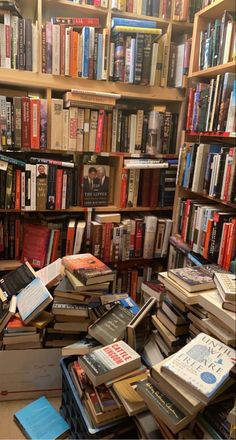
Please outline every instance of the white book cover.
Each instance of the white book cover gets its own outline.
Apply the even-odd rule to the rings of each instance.
[[[199,294],[198,304],[205,308],[205,310],[212,314],[221,321],[227,323],[227,327],[228,327],[233,331],[235,332],[236,324],[236,316],[234,312],[229,311],[222,308],[222,305],[223,301],[217,289],[212,289],[210,295],[206,292],[200,295]]]
[[[78,221],[76,228],[76,232],[75,236],[74,245],[73,254],[77,254],[80,252],[83,238],[84,233],[86,225],[86,222],[82,221]]]
[[[134,71],[135,61],[134,63],[135,55],[135,42],[136,42],[135,38],[132,38],[131,41],[130,58],[130,68],[129,83],[133,83],[134,79]]]
[[[0,23],[0,36],[1,34],[0,43],[0,52],[1,56],[0,61],[0,66],[3,68],[7,67],[6,66],[6,50],[5,33],[5,29],[4,24]]]
[[[16,69],[17,63],[16,65],[17,60],[18,46],[18,42],[19,28],[18,30],[19,24],[19,17],[15,16],[11,16],[11,20],[12,36],[12,51],[11,55],[12,61],[12,65],[13,69]],[[34,45],[34,41],[33,39],[33,43]],[[34,46],[33,44],[33,48],[34,50]],[[34,56],[34,51],[33,54]]]
[[[48,290],[39,278],[35,278],[32,282],[23,289],[21,291],[17,296],[17,306],[21,319],[25,322],[34,311],[43,303],[47,300],[49,304],[53,299],[49,291]]]
[[[78,110],[78,116],[77,133],[77,151],[83,152],[84,134],[84,109],[80,108]]]
[[[201,333],[191,341],[174,355],[163,363],[162,368],[163,371],[170,372],[188,386],[199,393],[207,400],[214,396],[219,387],[225,383],[229,377],[229,372],[235,363],[236,351],[233,349],[204,333]]]
[[[67,173],[65,172],[63,173],[62,186],[62,198],[61,207],[62,209],[66,209],[66,201],[67,185]]]
[[[115,44],[116,43],[112,42],[110,44],[109,62],[109,78],[113,78],[114,72],[114,58],[115,48]]]
[[[5,67],[10,69],[11,67],[11,49],[10,45],[12,44],[10,43],[11,37],[11,16],[10,12],[5,12],[4,15],[4,22],[5,32],[6,50],[5,63]]]
[[[209,191],[209,195],[213,196],[213,191],[215,179],[217,164],[217,155],[214,155],[212,165],[212,170],[210,184]]]
[[[65,76],[69,76],[70,70],[70,29],[69,27],[65,29]]]
[[[65,109],[63,109],[63,136],[62,149],[64,150],[68,150],[69,146],[69,110]]]
[[[192,187],[192,191],[202,191],[203,187],[204,179],[204,175],[205,169],[203,165],[205,162],[205,157],[207,154],[209,150],[209,145],[205,144],[200,144],[197,150],[196,161],[194,162],[198,165],[195,168],[193,179]]]
[[[130,134],[130,140],[129,151],[130,153],[134,153],[135,151],[135,141],[136,131],[137,119],[137,115],[135,114],[131,114]]]
[[[52,74],[55,75],[60,75],[60,25],[53,25],[52,28]]]
[[[158,43],[153,43],[152,48],[152,56],[151,61],[150,76],[149,85],[152,86],[156,85],[155,84],[155,80],[157,64],[158,50]]]
[[[31,210],[36,210],[36,165],[31,165]]]
[[[91,110],[90,115],[90,123],[89,142],[89,151],[93,152],[95,151],[96,137],[98,121],[98,111],[94,110]]]
[[[60,150],[61,148],[62,141],[63,117],[63,100],[61,99],[55,99],[53,98],[51,102],[51,149],[56,149]]]
[[[161,257],[166,256],[167,254],[169,242],[169,240],[171,233],[172,229],[173,221],[169,219],[166,219],[166,225],[165,232],[164,236],[162,249],[161,253]]]
[[[176,67],[175,78],[175,87],[182,87],[183,83],[183,67],[184,57],[185,43],[177,45]]]
[[[70,107],[69,110],[69,144],[68,149],[71,151],[76,151],[77,137],[78,117],[78,108],[76,107]]]
[[[155,240],[157,226],[157,222],[158,220],[156,216],[152,216],[148,215],[144,217],[145,229],[145,235],[143,249],[143,258],[147,258],[148,259],[153,257]]]

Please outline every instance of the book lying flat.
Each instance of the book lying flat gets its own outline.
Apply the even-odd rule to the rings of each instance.
[[[62,348],[62,356],[77,355],[83,355],[91,352],[98,348],[102,347],[101,346],[98,341],[88,335],[83,339],[80,339],[79,341],[67,346],[66,346]]]
[[[53,299],[49,291],[48,290],[39,278],[35,278],[34,280],[23,289],[20,292],[17,297],[17,305],[19,312],[21,318],[26,324],[38,316],[47,306]]]
[[[63,257],[62,262],[66,269],[69,271],[84,284],[87,285],[106,282],[114,280],[114,275],[111,269],[107,266],[101,261],[91,254],[87,253],[87,254],[72,255]]]
[[[65,438],[69,430],[69,425],[55,409],[45,397],[43,396],[29,404],[14,414],[14,419],[17,424],[23,432],[27,438],[32,439],[43,439],[52,440],[61,438]]]
[[[213,288],[215,287],[212,276],[208,275],[203,268],[198,266],[192,267],[186,267],[178,269],[172,269],[168,271],[168,276],[178,284],[184,288],[189,292],[196,292]]]
[[[213,279],[219,292],[224,300],[227,301],[235,301],[236,303],[236,275],[229,273],[223,274],[225,273],[215,273]]]

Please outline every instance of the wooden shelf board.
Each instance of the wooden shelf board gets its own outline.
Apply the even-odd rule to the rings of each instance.
[[[0,271],[10,271],[18,268],[22,263],[20,260],[0,260]]]
[[[108,8],[104,8],[96,6],[97,7],[90,5],[83,5],[78,3],[70,2],[66,0],[43,0],[43,4],[45,5],[52,6],[50,5],[61,7],[59,6],[67,7],[71,10],[72,9],[76,9],[78,12],[81,11],[88,13],[90,15],[92,14],[107,15],[108,11],[109,11]]]
[[[167,20],[162,18],[149,16],[136,14],[134,13],[118,11],[112,10],[111,13],[112,17],[118,17],[130,19],[136,19],[140,20],[153,21],[157,22],[157,28],[159,24],[161,28],[167,28],[170,23],[170,20]]]
[[[217,137],[225,139],[235,139],[236,137],[236,133],[224,132],[190,132],[186,131],[186,136],[195,137],[209,137],[213,138]]]
[[[235,72],[235,61],[230,61],[230,62],[216,66],[208,68],[208,69],[196,71],[192,73],[189,77],[191,78],[196,77],[210,77],[215,76],[219,74],[222,74],[230,72],[233,73]]]
[[[54,213],[72,213],[87,212],[91,210],[93,210],[96,212],[136,212],[155,211],[159,212],[160,211],[171,211],[173,207],[172,206],[164,207],[158,207],[154,208],[148,207],[138,207],[122,208],[115,206],[109,205],[111,206],[97,207],[82,207],[78,206],[74,207],[71,207],[67,209],[43,210],[31,210],[27,211],[22,209],[0,209],[0,213],[35,213],[39,212]]]
[[[27,154],[31,156],[38,155],[45,153],[50,154],[57,154],[66,155],[70,156],[75,154],[79,156],[91,154],[92,155],[108,157],[123,157],[136,158],[159,159],[178,159],[178,155],[170,153],[168,154],[149,155],[146,153],[140,153],[112,152],[100,152],[82,151],[84,152],[65,150],[43,149],[28,149],[16,151],[8,149],[10,150],[2,150],[1,153],[2,155],[10,153],[19,154]]]
[[[213,20],[215,18],[220,18],[220,15],[222,15],[224,11],[224,10],[233,11],[235,10],[235,0],[215,0],[211,5],[207,6],[198,12],[197,15],[198,17],[205,18]]]
[[[117,82],[105,81],[90,80],[82,78],[74,78],[59,76],[55,76],[48,74],[36,73],[28,71],[21,71],[17,70],[0,68],[0,78],[2,84],[13,86],[23,87],[27,90],[37,89],[36,90],[50,89],[62,91],[67,91],[72,89],[76,89],[86,90],[91,89],[95,91],[100,91],[120,94],[122,98],[155,101],[177,101],[182,102],[184,99],[184,90],[173,88],[154,87],[121,83]]]
[[[183,188],[185,187],[180,187],[180,190],[183,192],[187,192],[187,193],[195,195],[209,200],[214,201],[217,203],[231,208],[236,209],[236,203],[233,203],[221,200],[221,199],[213,197],[201,192],[196,192],[189,189]]]

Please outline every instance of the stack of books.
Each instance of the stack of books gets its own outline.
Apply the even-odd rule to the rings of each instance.
[[[2,1],[0,5],[0,42],[1,50],[0,67],[10,69],[16,69],[38,72],[38,24],[33,22],[30,18],[23,18],[22,16],[20,4],[17,0],[9,1]]]
[[[227,73],[225,74],[219,75],[215,78],[211,79],[209,84],[198,82],[195,87],[189,87],[188,105],[186,125],[186,130],[192,132],[220,132],[235,133],[235,117],[234,119],[235,105],[236,83],[233,73]]]
[[[230,371],[234,364],[235,351],[221,342],[204,333],[201,333],[191,341],[184,347],[177,352],[151,368],[150,374],[147,379],[141,380],[137,386],[137,391],[141,396],[157,421],[165,438],[174,438],[174,435],[187,428],[189,434],[183,438],[199,438],[194,436],[196,428],[196,424],[200,424],[204,432],[211,428],[212,422],[210,422],[210,426],[204,423],[206,414],[212,413],[214,403],[217,409],[217,399],[220,394],[220,398],[226,405],[229,398],[231,400],[231,409],[233,404],[229,388],[233,382],[229,375]],[[221,366],[217,369],[212,367],[212,361]],[[207,406],[206,410],[201,416],[196,414]],[[216,432],[220,430],[220,424],[219,422]],[[194,420],[194,423],[189,423]]]

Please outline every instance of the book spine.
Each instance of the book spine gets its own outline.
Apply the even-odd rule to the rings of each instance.
[[[15,207],[13,207],[17,210],[21,208],[21,171],[19,170],[17,170],[15,171],[16,175],[16,182],[15,199]]]
[[[14,118],[14,140],[15,146],[17,149],[21,149],[22,145],[21,125],[21,98],[19,97],[15,97],[13,98]]]
[[[30,143],[31,149],[39,149],[40,147],[40,99],[31,99],[30,102]]]
[[[52,74],[52,50],[53,45],[52,36],[52,24],[51,22],[47,22],[45,25],[45,67],[46,73],[51,74]]]
[[[47,206],[46,204],[47,209],[51,210],[55,209],[55,204],[56,186],[56,167],[52,165],[49,165],[48,176],[48,180],[47,199]]]
[[[96,138],[95,151],[97,152],[101,152],[102,150],[102,140],[104,121],[105,115],[105,111],[103,110],[99,110],[98,123],[97,127]]]
[[[47,118],[48,114],[47,101],[46,99],[40,99],[40,149],[46,149],[48,145],[47,136],[48,131]]]
[[[27,97],[22,97],[21,100],[21,127],[22,143],[22,147],[28,149],[30,148],[30,99]]]
[[[100,79],[104,80],[107,80],[108,76],[108,41],[109,31],[106,27],[106,29],[103,29],[102,38],[102,78]]]
[[[142,34],[137,34],[136,37],[135,55],[134,66],[134,83],[137,84],[141,83],[142,75],[143,60],[144,42],[144,35]]]
[[[143,220],[136,220],[135,240],[135,247],[134,256],[138,258],[142,256],[143,247],[144,229],[145,225],[143,222]]]
[[[61,169],[57,169],[56,172],[56,190],[55,205],[55,209],[61,209],[62,193],[62,186],[63,174],[63,170]]]
[[[69,138],[68,149],[71,151],[76,151],[77,138],[78,118],[78,108],[74,107],[70,107],[69,110]]]
[[[83,151],[84,135],[84,116],[85,118],[84,109],[79,108],[78,111],[78,117],[77,134],[77,146],[76,150],[81,152]]]
[[[144,39],[143,58],[142,62],[143,64],[141,78],[141,84],[146,85],[149,83],[150,76],[151,62],[152,42],[152,36],[147,34],[148,35],[144,35]]]
[[[42,58],[42,73],[46,73],[46,27],[44,24],[42,27]]]
[[[89,77],[89,54],[90,28],[88,27],[84,27],[82,30],[83,43],[82,66],[82,77],[87,78]]]
[[[52,28],[52,74],[55,75],[60,75],[60,26],[58,25],[53,25]]]
[[[25,22],[25,52],[26,50],[25,57],[25,70],[30,71],[32,71],[32,23],[31,19],[26,19]]]
[[[19,44],[19,50],[18,48],[19,54],[19,67],[18,65],[19,70],[25,70],[25,21],[24,19],[20,19],[19,22],[19,36],[18,40]]]

